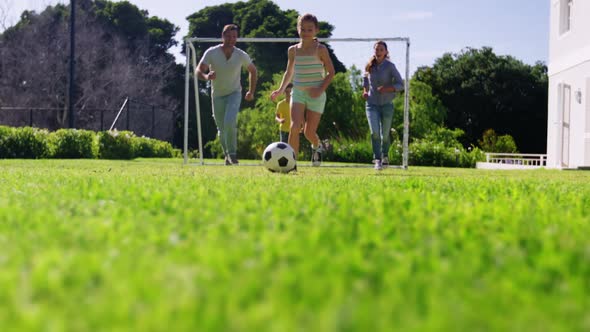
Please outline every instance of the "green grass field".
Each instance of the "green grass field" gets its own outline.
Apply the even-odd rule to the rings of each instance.
[[[589,331],[590,323],[590,172],[545,170],[527,171],[493,171],[431,168],[389,169],[379,173],[367,168],[301,167],[297,174],[272,174],[261,167],[183,166],[181,160],[99,161],[42,161],[0,160],[0,331],[552,331]]]

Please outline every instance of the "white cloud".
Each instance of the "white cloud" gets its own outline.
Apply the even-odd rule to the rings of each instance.
[[[393,16],[393,19],[397,21],[413,21],[430,19],[434,16],[433,12],[427,11],[407,11],[409,12],[404,12],[397,14]]]

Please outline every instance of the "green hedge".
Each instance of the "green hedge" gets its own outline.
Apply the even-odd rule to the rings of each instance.
[[[413,141],[409,146],[409,157],[408,164],[412,166],[464,167],[469,168],[475,167],[477,161],[484,161],[485,155],[480,149],[472,147],[466,149],[459,143],[458,138],[462,135],[462,131],[440,128],[421,139]],[[340,138],[333,141],[327,141],[324,145],[329,149],[325,155],[325,160],[332,161],[358,163],[372,163],[372,150],[370,137],[362,141],[356,141]],[[403,150],[402,144],[398,139],[394,138],[390,147],[388,155],[392,165],[401,165],[403,158],[402,154]]]
[[[105,131],[97,133],[88,130],[62,129],[51,133],[46,130],[28,127],[16,128],[0,126],[0,159],[19,158],[35,159],[44,158],[62,158],[67,159],[76,158],[129,159],[133,159],[138,157],[151,158],[168,158],[180,156],[180,151],[173,148],[170,143],[149,138],[135,136],[134,132],[124,131]]]
[[[9,148],[9,140],[10,138],[13,134],[14,129],[9,127],[4,126],[0,126],[0,159],[12,158],[11,154],[11,150]]]
[[[134,149],[136,157],[153,158],[165,158],[180,157],[180,151],[175,150],[170,143],[149,138],[145,137],[134,137]]]
[[[359,141],[355,141],[350,139],[341,138],[331,141],[324,141],[324,145],[327,150],[323,158],[328,161],[345,162],[367,163],[371,162],[373,158],[372,147],[370,139]]]
[[[475,149],[470,152],[465,150],[463,147],[450,147],[446,146],[442,143],[422,140],[410,144],[409,164],[412,165],[428,166],[449,167],[474,167],[477,160],[479,149]]]
[[[28,127],[20,128],[1,127],[0,132],[0,158],[31,159],[48,158],[51,154],[51,150],[49,140],[49,133],[47,130]]]
[[[68,129],[61,129],[50,134],[50,140],[53,146],[53,151],[52,158],[73,159],[94,159],[98,157],[98,143],[96,134],[94,132],[86,130]]]
[[[133,139],[135,136],[133,132],[127,131],[104,131],[98,133],[99,149],[99,158],[104,159],[134,159],[134,154]]]
[[[131,131],[105,131],[97,133],[85,130],[63,129],[50,133],[46,130],[28,127],[20,128],[13,128],[0,126],[0,159],[15,158],[90,158],[113,159],[133,159],[138,157],[149,158],[168,158],[180,156],[180,151],[172,147],[170,143],[144,137],[138,137]],[[484,153],[477,148],[466,149],[458,142],[458,138],[462,135],[462,131],[439,128],[423,138],[412,142],[409,147],[409,165],[419,166],[466,167],[475,167],[476,162],[484,159]],[[370,137],[360,141],[341,138],[331,141],[324,142],[327,148],[324,158],[327,161],[366,163],[372,162],[372,151]],[[390,164],[402,165],[402,143],[394,138],[389,152]],[[308,159],[306,141],[302,138],[301,154],[300,158]]]

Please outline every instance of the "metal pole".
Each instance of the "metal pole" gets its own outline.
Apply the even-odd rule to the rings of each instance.
[[[191,42],[189,44],[192,50],[192,58],[194,66],[194,78],[193,76],[195,89],[196,113],[198,137],[199,150],[200,164],[204,166],[203,148],[202,133],[201,122],[200,109],[199,92],[198,85],[197,64],[198,66],[196,55],[196,50]]]
[[[75,0],[70,0],[70,5],[71,9],[70,14],[70,47],[69,70],[69,93],[68,108],[69,128],[74,128],[75,126],[74,98],[75,90]]]
[[[186,56],[185,81],[185,85],[184,116],[184,137],[183,148],[184,164],[188,164],[188,136],[189,114],[189,87],[190,79],[189,81],[190,73],[190,49],[188,45],[188,40],[185,47],[186,48],[185,52]]]
[[[409,109],[410,87],[410,73],[410,68],[409,70],[410,62],[410,42],[409,37],[406,42],[407,47],[406,50],[406,57],[405,84],[404,91],[405,95],[404,110],[404,122],[403,145],[403,168],[406,169],[408,168],[409,150]]]
[[[109,129],[109,131],[113,130],[114,127],[120,116],[122,112],[125,108],[126,107],[128,102],[129,102],[129,97],[127,97],[124,102],[122,106],[116,116],[114,120]]]

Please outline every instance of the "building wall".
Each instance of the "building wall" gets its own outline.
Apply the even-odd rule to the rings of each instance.
[[[590,104],[588,98],[590,91],[590,60],[566,71],[550,76],[549,83],[549,99],[547,161],[547,167],[569,167],[590,166]],[[562,135],[564,134],[563,123],[563,116],[561,104],[569,99],[570,104],[569,139],[569,162],[562,165]],[[565,85],[569,86],[570,93],[569,98],[563,94],[566,90]]]
[[[564,66],[579,62],[583,59],[588,60],[588,55],[590,51],[590,37],[587,35],[590,30],[590,1],[584,0],[573,0],[572,23],[569,32],[560,33],[560,6],[562,2],[567,3],[567,0],[548,0],[552,2],[550,9],[549,58],[550,63],[554,70],[562,70]]]
[[[567,4],[568,0],[551,0],[549,55],[548,71],[549,81],[547,156],[547,167],[565,167],[572,168],[590,165],[590,105],[588,97],[590,90],[590,32],[590,0],[573,0],[570,30],[566,32],[562,31],[564,22],[563,9]],[[564,127],[563,103],[569,99],[564,94],[565,86],[569,87],[570,115],[569,126]],[[563,145],[563,137],[569,129],[569,144]],[[568,146],[567,153],[563,153],[563,146]],[[568,156],[569,160],[564,163],[563,156]]]

